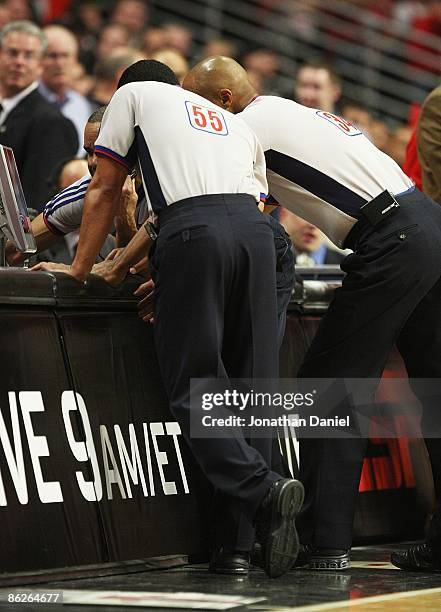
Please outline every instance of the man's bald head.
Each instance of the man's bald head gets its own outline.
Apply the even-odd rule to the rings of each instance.
[[[234,113],[241,112],[251,101],[255,97],[256,93],[248,78],[246,70],[231,58],[220,56],[215,56],[203,60],[199,63],[188,73],[183,82],[183,88],[202,96],[214,103]]]

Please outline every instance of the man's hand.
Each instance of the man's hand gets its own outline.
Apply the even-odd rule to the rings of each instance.
[[[135,179],[132,179],[130,175],[128,175],[125,180],[122,188],[120,201],[119,202],[116,216],[125,217],[128,219],[133,220],[134,224],[134,215],[138,199],[135,187]]]
[[[107,258],[106,260],[94,265],[91,271],[91,273],[100,277],[106,282],[112,286],[116,286],[122,283],[126,277],[127,274],[119,268],[117,266],[116,259],[108,260]]]
[[[154,321],[154,284],[152,280],[149,280],[139,286],[137,290],[134,293],[134,295],[143,296],[138,305],[138,312],[139,316],[143,321],[153,323]]]
[[[138,262],[129,269],[130,274],[135,275],[137,274],[143,276],[147,279],[151,278],[150,277],[150,275],[149,262],[148,257],[144,257]]]
[[[135,188],[134,180],[128,175],[125,180],[121,193],[121,195],[114,221],[116,232],[116,242],[119,247],[126,246],[136,232],[135,211],[138,199],[138,198]]]
[[[113,260],[117,258],[117,257],[121,255],[125,248],[126,247],[117,247],[113,249],[109,252],[109,253],[105,259],[107,261]]]
[[[148,279],[150,278],[148,263],[148,258],[145,257],[127,270],[127,266],[121,266],[122,257],[125,250],[125,247],[113,249],[104,261],[94,265],[91,272],[99,276],[112,286],[116,286],[123,282],[129,272],[133,275],[139,274]]]
[[[71,266],[66,264],[51,262],[40,262],[34,266],[29,270],[34,271],[40,271],[61,272],[71,276],[80,282],[83,282],[83,279],[76,276],[72,270]]]

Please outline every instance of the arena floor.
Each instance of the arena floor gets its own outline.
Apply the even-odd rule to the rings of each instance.
[[[353,566],[350,571],[341,573],[314,573],[302,570],[294,570],[280,579],[268,580],[260,569],[253,569],[247,579],[224,576],[215,576],[208,574],[204,565],[196,565],[169,570],[154,571],[98,578],[86,578],[35,585],[29,588],[48,591],[63,590],[65,598],[70,590],[88,591],[88,598],[98,596],[110,595],[109,591],[140,592],[176,592],[218,594],[256,598],[266,598],[266,600],[234,609],[264,611],[297,611],[354,610],[358,612],[385,610],[396,612],[420,610],[433,611],[441,609],[441,574],[405,573],[394,568],[389,563],[390,550],[398,547],[393,545],[380,547],[362,547],[352,550]],[[125,610],[141,604],[143,609],[154,609],[143,605],[130,593],[117,606],[85,604],[64,606],[70,612],[84,612],[94,610],[98,612]],[[0,609],[19,610],[59,610],[59,605],[0,604]],[[208,604],[201,603],[199,609],[209,610]],[[172,605],[159,608],[165,610],[178,609]],[[27,587],[14,588],[23,592]],[[194,609],[190,605],[180,609]]]

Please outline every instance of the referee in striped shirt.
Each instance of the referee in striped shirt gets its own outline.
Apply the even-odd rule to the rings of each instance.
[[[73,267],[63,270],[82,282],[86,278],[108,230],[127,171],[137,162],[141,169],[145,191],[159,222],[159,235],[150,261],[155,284],[155,339],[158,358],[172,413],[180,424],[192,452],[216,491],[213,523],[217,536],[213,571],[229,571],[231,558],[235,560],[234,573],[247,573],[249,553],[256,535],[262,546],[264,568],[270,577],[280,576],[290,569],[298,554],[298,540],[294,521],[303,501],[302,484],[271,470],[271,439],[259,439],[248,444],[241,428],[229,428],[220,436],[202,437],[191,435],[204,413],[190,403],[190,378],[227,381],[232,378],[278,377],[277,319],[275,285],[275,256],[273,235],[268,222],[258,208],[261,194],[267,191],[264,156],[256,137],[244,122],[203,99],[180,88],[173,73],[159,62],[144,60],[130,67],[127,74],[139,73],[141,82],[131,82],[121,87],[109,103],[95,148],[99,157],[96,172],[87,191],[79,245]],[[55,265],[41,264],[34,269],[57,270]],[[229,414],[225,407],[216,408],[213,416]],[[145,73],[150,70],[152,80],[147,84]]]

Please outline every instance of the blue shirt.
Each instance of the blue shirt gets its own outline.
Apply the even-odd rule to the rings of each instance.
[[[82,144],[83,140],[84,129],[89,117],[96,108],[83,96],[77,92],[71,89],[67,90],[63,99],[60,99],[55,92],[51,91],[44,83],[40,81],[39,86],[39,92],[50,102],[56,105],[59,109],[61,113],[73,123],[77,131],[78,136],[78,140],[80,144],[77,155],[83,158],[84,152]]]

